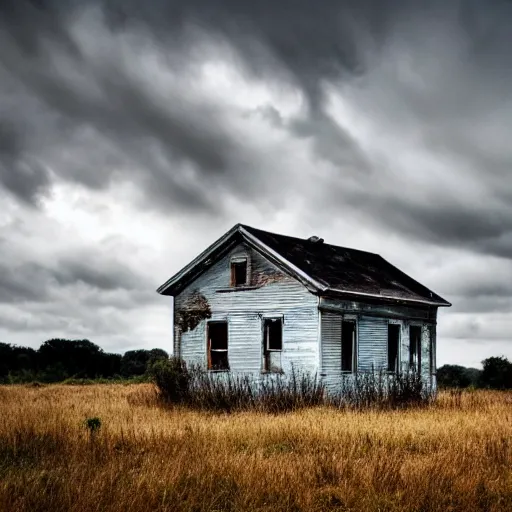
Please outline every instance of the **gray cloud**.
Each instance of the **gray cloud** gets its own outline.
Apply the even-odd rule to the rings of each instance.
[[[12,125],[7,121],[0,119],[0,181],[9,191],[22,200],[30,204],[37,202],[37,198],[39,193],[48,188],[51,182],[48,171],[40,164],[29,156],[24,154],[24,138],[21,130]]]
[[[83,253],[74,255],[46,265],[33,261],[24,262],[19,264],[12,261],[5,261],[0,264],[0,303],[53,300],[55,292],[60,292],[63,288],[76,286],[81,283],[100,292],[106,292],[116,290],[121,290],[135,294],[148,289],[152,284],[131,269],[127,268],[122,262],[110,259],[104,256],[100,259],[94,254]]]

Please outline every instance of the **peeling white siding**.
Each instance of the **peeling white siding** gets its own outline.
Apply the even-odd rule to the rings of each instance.
[[[260,373],[262,368],[262,353],[263,339],[262,324],[264,316],[281,316],[283,320],[283,341],[282,364],[284,372],[290,371],[292,363],[296,366],[311,372],[318,371],[318,298],[310,293],[305,287],[293,278],[284,273],[254,250],[241,244],[232,250],[192,283],[175,298],[175,311],[182,309],[188,297],[198,291],[205,296],[211,309],[211,320],[228,320],[228,357],[231,371],[254,373]],[[206,320],[202,320],[193,331],[183,332],[175,342],[177,351],[187,362],[196,362],[206,365],[207,360],[206,347]],[[230,290],[230,261],[233,256],[244,254],[248,255],[248,261],[251,289]]]

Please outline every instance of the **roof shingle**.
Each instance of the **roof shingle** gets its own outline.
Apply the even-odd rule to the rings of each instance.
[[[394,298],[434,302],[440,305],[450,305],[447,301],[404,273],[377,254],[349,248],[268,232],[245,225],[240,226],[257,238],[263,243],[315,280],[325,285],[332,291],[363,293],[392,297]]]

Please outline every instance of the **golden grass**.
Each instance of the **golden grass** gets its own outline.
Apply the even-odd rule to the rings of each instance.
[[[0,511],[139,511],[292,510],[433,511],[512,510],[512,393],[481,391],[465,394],[459,399],[443,392],[437,404],[428,408],[401,412],[343,412],[321,407],[277,416],[255,413],[220,415],[157,407],[151,385],[44,386],[39,388],[27,386],[0,387]],[[98,433],[91,436],[84,426],[85,418],[98,416],[103,424]]]

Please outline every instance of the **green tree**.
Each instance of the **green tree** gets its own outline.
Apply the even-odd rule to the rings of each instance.
[[[465,388],[471,386],[478,386],[480,378],[481,370],[474,368],[468,368],[458,365],[445,365],[437,369],[437,382],[440,387],[450,387]]]
[[[512,389],[512,365],[508,360],[508,359],[502,356],[492,357],[482,360],[483,370],[481,376],[481,382],[482,386],[494,389]]]
[[[445,365],[439,368],[438,368],[436,373],[437,377],[437,382],[440,387],[452,387],[463,388],[468,387],[471,383],[465,367],[457,365]]]

